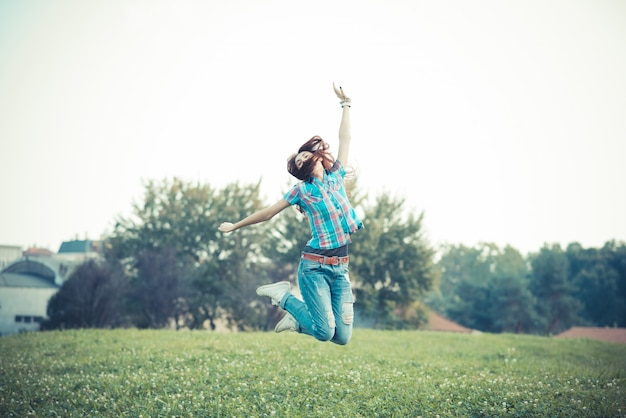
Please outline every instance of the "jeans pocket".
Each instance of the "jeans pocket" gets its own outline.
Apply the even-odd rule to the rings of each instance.
[[[300,266],[301,272],[305,274],[318,272],[320,271],[322,266],[319,262],[310,260],[301,259],[301,264]]]

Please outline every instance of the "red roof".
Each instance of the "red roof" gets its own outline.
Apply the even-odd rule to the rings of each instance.
[[[33,247],[29,248],[21,254],[25,257],[32,256],[50,256],[54,254],[53,252],[47,249],[43,248],[42,248]]]
[[[626,344],[626,328],[611,328],[589,327],[574,327],[554,337],[556,338],[585,338]]]

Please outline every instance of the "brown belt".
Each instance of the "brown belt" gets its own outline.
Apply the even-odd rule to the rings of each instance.
[[[307,260],[314,261],[318,262],[322,264],[332,265],[347,264],[349,260],[349,256],[341,257],[329,257],[308,253],[302,253],[302,258]]]

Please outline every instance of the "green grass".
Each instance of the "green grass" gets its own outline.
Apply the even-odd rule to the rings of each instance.
[[[494,416],[613,417],[626,416],[626,345],[584,340],[561,340],[530,336],[420,332],[387,332],[357,329],[349,346],[337,346],[292,333],[223,333],[125,330],[93,330],[22,334],[0,338],[0,416],[5,417],[119,417],[240,417],[249,416],[376,417]]]

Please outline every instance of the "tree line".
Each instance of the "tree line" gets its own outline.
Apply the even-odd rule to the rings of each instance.
[[[300,252],[310,235],[308,221],[295,209],[285,211],[271,221],[227,234],[218,233],[218,225],[225,220],[238,220],[267,205],[260,196],[260,183],[244,185],[234,182],[219,190],[207,184],[185,182],[177,178],[146,183],[143,201],[134,204],[132,216],[116,218],[114,231],[105,239],[102,260],[90,260],[78,267],[49,302],[47,319],[41,329],[100,327],[114,327],[215,329],[220,325],[240,331],[267,330],[273,327],[281,313],[256,295],[255,290],[261,284],[283,280],[295,281]],[[355,235],[350,248],[350,275],[355,295],[356,325],[382,329],[414,329],[424,326],[428,319],[428,309],[432,309],[465,326],[483,331],[552,334],[576,325],[624,326],[626,319],[626,244],[609,242],[601,249],[585,249],[573,242],[564,252],[558,245],[545,246],[537,253],[524,257],[510,245],[502,249],[490,243],[475,246],[449,245],[435,250],[423,232],[423,214],[417,215],[405,206],[404,200],[383,193],[374,199],[365,199],[354,182],[350,188],[352,205],[360,211],[366,227]]]
[[[482,244],[472,248],[461,245],[451,245],[446,247],[438,264],[441,274],[440,287],[429,295],[427,303],[435,309],[467,327],[490,332],[532,333],[544,335],[555,334],[574,326],[626,327],[626,244],[609,241],[601,248],[583,248],[579,243],[570,243],[564,251],[559,245],[546,245],[537,252],[524,257],[510,245],[502,249],[492,244]]]

